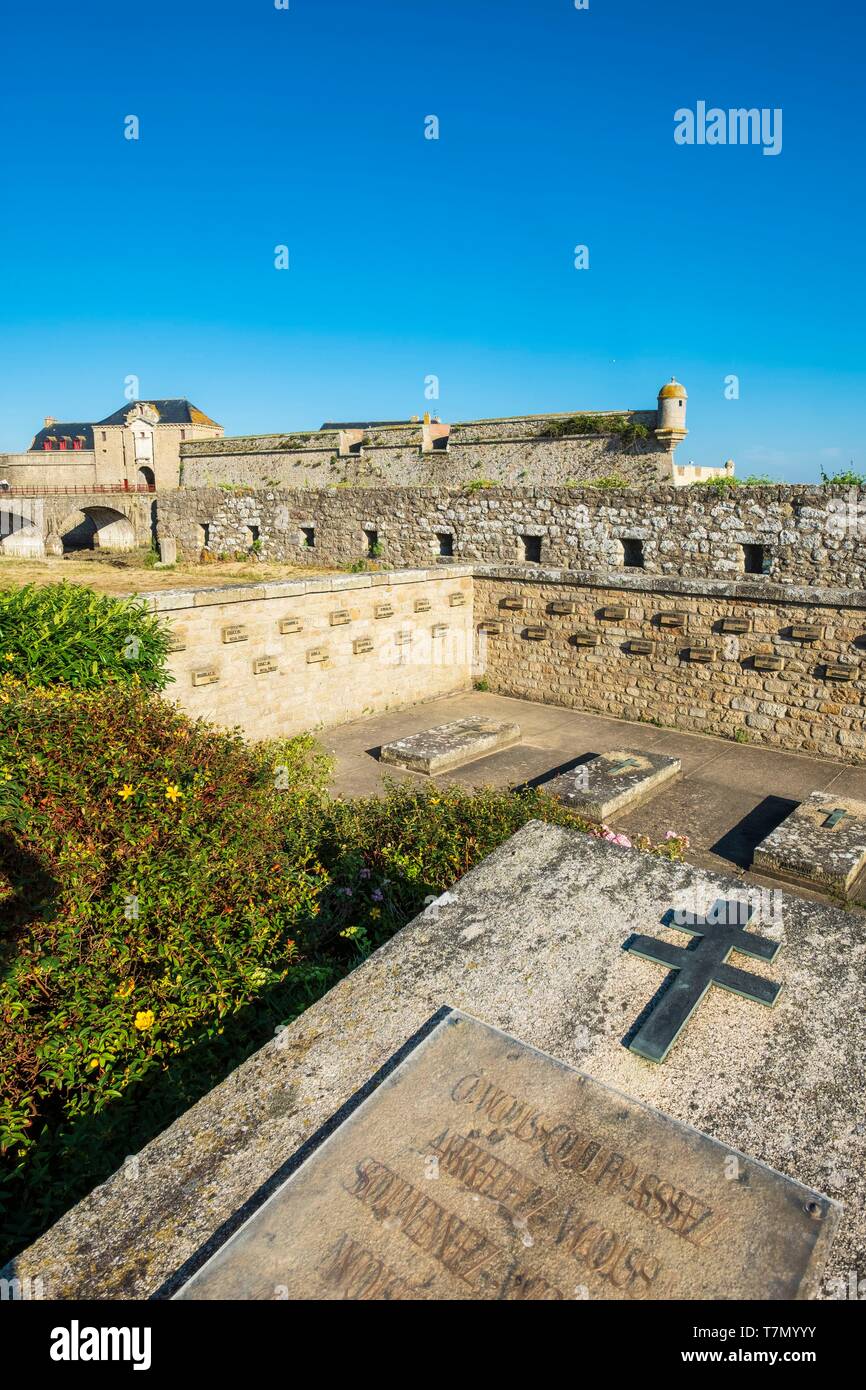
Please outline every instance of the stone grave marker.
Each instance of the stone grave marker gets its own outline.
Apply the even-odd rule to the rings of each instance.
[[[623,748],[600,755],[545,784],[545,790],[593,821],[604,822],[616,814],[640,805],[652,796],[663,786],[681,776],[681,764],[678,759],[658,754],[648,754]]]
[[[866,863],[866,804],[829,791],[813,793],[761,842],[754,851],[753,868],[770,876],[847,897],[857,891],[858,881]]]
[[[379,755],[381,761],[430,775],[441,773],[514,743],[520,736],[520,728],[516,723],[478,716],[471,716],[423,731],[383,746]]]

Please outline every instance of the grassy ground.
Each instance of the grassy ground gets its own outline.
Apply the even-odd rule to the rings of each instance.
[[[211,587],[222,584],[238,584],[305,577],[328,572],[326,568],[250,561],[221,561],[209,564],[182,561],[167,569],[154,568],[147,549],[121,554],[93,551],[72,552],[66,556],[29,559],[0,556],[0,587],[19,587],[27,584],[46,585],[64,580],[88,586],[100,592],[121,595],[179,588]]]

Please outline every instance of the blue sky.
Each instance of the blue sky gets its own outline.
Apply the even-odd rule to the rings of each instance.
[[[44,416],[95,420],[122,405],[125,378],[137,375],[143,397],[186,395],[235,433],[314,427],[327,418],[403,418],[430,408],[447,420],[556,410],[648,407],[672,373],[688,385],[690,434],[677,458],[799,481],[854,463],[862,469],[864,344],[862,59],[866,25],[859,5],[798,0],[736,0],[687,6],[680,0],[594,0],[581,12],[571,0],[297,0],[281,11],[269,0],[150,0],[143,5],[46,3],[7,12],[0,98],[3,168],[0,232],[0,450],[25,447]],[[775,158],[752,146],[676,146],[673,112],[702,100],[710,106],[783,109],[783,149]],[[575,271],[573,247],[589,246],[590,269]],[[274,246],[289,246],[290,270],[274,269]],[[124,117],[139,116],[140,139],[124,139]],[[424,118],[437,115],[440,139],[424,139]],[[440,378],[439,401],[424,399],[427,376]],[[739,400],[725,400],[725,377],[739,377]]]

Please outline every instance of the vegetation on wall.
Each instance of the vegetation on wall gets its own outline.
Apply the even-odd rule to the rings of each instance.
[[[829,475],[822,466],[820,473],[821,483],[826,485],[866,487],[866,473],[859,473],[851,468]]]
[[[642,441],[649,437],[650,432],[647,426],[624,415],[577,414],[573,416],[550,420],[546,425],[543,432],[546,437],[561,438],[565,436],[613,436],[617,438],[623,450],[627,452],[637,449]]]

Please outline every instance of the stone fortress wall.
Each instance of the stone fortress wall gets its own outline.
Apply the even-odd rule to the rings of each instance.
[[[656,435],[656,411],[604,412],[645,428],[648,436],[625,448],[616,434],[555,437],[550,434],[551,423],[569,416],[539,416],[444,425],[420,422],[349,429],[191,441],[180,446],[182,487],[239,486],[317,489],[330,485],[371,488],[386,486],[425,486],[456,487],[479,479],[513,487],[525,482],[548,486],[583,481],[598,477],[619,476],[635,486],[672,480],[672,452]]]

